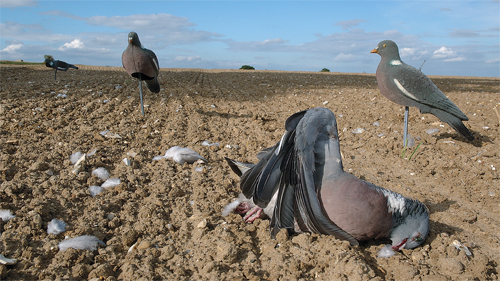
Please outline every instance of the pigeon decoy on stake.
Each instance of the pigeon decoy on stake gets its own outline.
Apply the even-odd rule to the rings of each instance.
[[[123,66],[130,76],[139,79],[141,111],[143,116],[145,115],[143,101],[142,84],[142,80],[144,80],[149,90],[154,93],[160,93],[160,85],[158,81],[159,67],[158,60],[154,52],[143,47],[136,32],[130,32],[128,35],[128,46],[122,55],[122,62]]]
[[[69,64],[63,61],[58,60],[54,60],[50,58],[46,58],[45,61],[45,65],[48,67],[55,69],[55,79],[56,81],[57,70],[66,71],[70,68],[79,69],[75,65]]]
[[[377,45],[370,53],[377,53],[382,57],[376,72],[376,78],[381,94],[393,102],[405,106],[404,134],[403,138],[405,147],[407,145],[408,115],[409,107],[415,107],[419,109],[421,113],[430,113],[434,115],[442,121],[447,123],[454,129],[465,137],[470,141],[474,140],[474,136],[466,127],[462,122],[470,119],[450,100],[446,97],[430,79],[419,70],[403,62],[400,57],[397,44],[390,40],[384,40]]]
[[[360,179],[344,171],[340,151],[336,120],[333,112],[325,108],[315,108],[296,113],[289,117],[285,124],[286,131],[279,142],[271,148],[266,149],[257,156],[260,161],[254,165],[225,158],[232,170],[241,177],[240,186],[242,193],[240,197],[225,207],[222,215],[226,215],[231,211],[246,215],[243,220],[250,222],[261,216],[262,212],[271,218],[270,231],[273,237],[283,228],[295,233],[306,232],[333,235],[338,238],[349,241],[353,245],[359,245],[358,241],[388,237],[392,240],[392,249],[396,251],[406,248],[411,249],[423,243],[429,233],[429,213],[427,207],[420,201],[406,198],[399,194]]]

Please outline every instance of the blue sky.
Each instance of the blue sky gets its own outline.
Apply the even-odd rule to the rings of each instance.
[[[75,64],[121,66],[121,55],[127,44],[128,31],[137,31],[143,45],[156,53],[162,68],[237,69],[246,63],[258,69],[303,71],[318,71],[325,68],[338,72],[374,73],[380,60],[379,55],[369,53],[381,40],[390,39],[398,44],[403,61],[418,68],[426,60],[422,70],[427,75],[500,76],[500,0],[468,1],[224,1],[70,1],[0,0],[0,60],[42,61],[45,54]]]

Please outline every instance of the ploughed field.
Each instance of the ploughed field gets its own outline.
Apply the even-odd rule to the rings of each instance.
[[[0,278],[5,279],[88,279],[249,280],[467,280],[498,280],[500,268],[500,153],[499,118],[493,109],[500,101],[500,79],[471,77],[431,77],[434,83],[471,119],[465,124],[477,138],[471,143],[433,116],[410,109],[409,132],[416,143],[402,156],[403,107],[390,102],[379,93],[374,74],[364,74],[224,70],[162,69],[160,75],[161,93],[152,95],[144,86],[145,118],[140,114],[138,82],[127,75],[123,68],[82,66],[77,70],[59,72],[55,82],[53,70],[40,66],[0,65],[0,210],[10,210],[15,218],[0,222],[0,254],[18,261],[13,265],[0,265]],[[358,177],[425,203],[430,211],[430,233],[423,246],[400,252],[389,258],[377,258],[377,253],[389,240],[370,241],[355,247],[329,236],[312,234],[289,236],[283,231],[273,240],[269,234],[269,220],[258,219],[252,224],[245,224],[239,214],[221,217],[221,209],[239,194],[239,179],[226,164],[224,157],[255,164],[258,151],[275,144],[284,132],[284,122],[293,113],[318,106],[330,108],[336,114],[344,169]],[[207,159],[208,163],[178,164],[169,159],[151,160],[173,146],[189,147]],[[94,250],[59,249],[58,244],[65,239],[91,234],[105,243]],[[104,183],[91,172],[101,166],[121,182],[92,197],[88,187]],[[82,171],[75,175],[70,157],[74,152],[89,153]],[[67,223],[66,232],[56,235],[47,233],[47,225],[54,217]],[[454,246],[454,242],[467,247],[471,254]],[[205,140],[219,145],[202,146]],[[124,157],[130,160],[130,167],[123,162]]]

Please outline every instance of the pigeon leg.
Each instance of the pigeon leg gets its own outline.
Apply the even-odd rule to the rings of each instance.
[[[254,220],[258,218],[262,215],[263,209],[257,206],[256,206],[249,210],[243,218],[244,221],[248,223],[253,223]]]
[[[408,124],[409,107],[405,105],[404,121],[404,133],[403,140],[404,144],[403,147],[406,147],[407,145],[408,126]]]
[[[236,213],[240,214],[244,214],[251,210],[251,208],[252,208],[250,204],[243,202],[239,204],[234,211]]]
[[[57,67],[55,70],[55,81],[56,79],[57,71]]]
[[[143,101],[143,97],[142,84],[142,80],[139,79],[139,83],[140,95],[141,111],[143,116],[145,116]]]

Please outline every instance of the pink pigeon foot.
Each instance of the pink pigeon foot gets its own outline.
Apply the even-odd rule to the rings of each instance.
[[[249,210],[243,218],[244,221],[248,223],[253,223],[254,220],[261,217],[262,213],[263,213],[263,209],[257,206],[254,206],[253,208]]]

